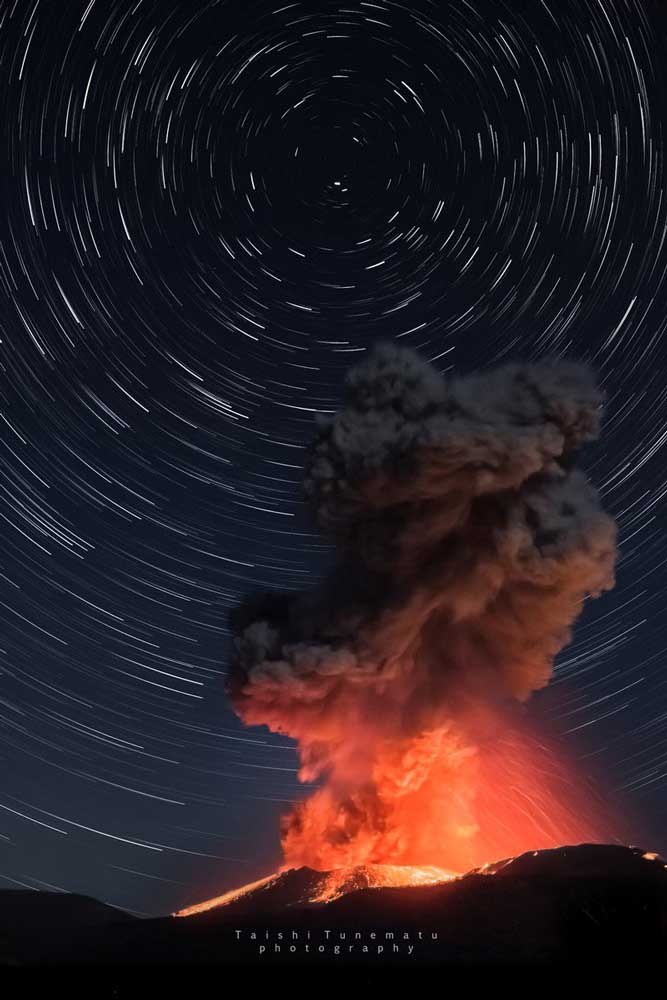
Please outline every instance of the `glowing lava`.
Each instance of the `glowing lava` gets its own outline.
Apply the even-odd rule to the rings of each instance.
[[[253,894],[258,890],[271,887],[280,877],[280,873],[274,873],[264,878],[248,884],[237,889],[231,890],[222,895],[178,911],[172,915],[178,917],[187,917],[229,904],[242,898]]]
[[[324,874],[320,890],[312,894],[309,901],[314,902],[330,902],[356,889],[370,888],[430,885],[451,881],[459,876],[455,873],[433,866],[368,865],[370,866],[359,866],[348,869],[338,869]]]

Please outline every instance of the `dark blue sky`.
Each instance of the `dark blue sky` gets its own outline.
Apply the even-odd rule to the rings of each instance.
[[[665,15],[659,4],[640,0],[568,0],[339,3],[133,2],[9,0],[0,11],[0,86],[2,141],[0,245],[0,511],[3,553],[0,568],[0,887],[65,888],[146,914],[168,911],[264,874],[279,860],[278,817],[297,794],[296,756],[288,740],[240,726],[224,698],[228,611],[249,589],[300,589],[320,573],[328,552],[300,508],[301,465],[316,411],[337,408],[343,371],[380,338],[415,348],[443,372],[465,373],[504,361],[557,355],[589,361],[609,395],[604,433],[585,464],[621,528],[617,587],[588,607],[558,665],[554,684],[535,703],[586,767],[594,768],[646,847],[665,850],[667,751],[665,508],[667,252]]]

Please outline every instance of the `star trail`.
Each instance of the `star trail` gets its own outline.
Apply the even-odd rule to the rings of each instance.
[[[667,16],[654,0],[476,0],[275,4],[234,0],[70,0],[5,0],[0,9],[0,93],[2,124],[0,255],[0,533],[0,886],[82,892],[137,913],[161,914],[259,877],[277,865],[279,814],[304,793],[292,741],[239,723],[224,695],[229,611],[248,590],[304,590],[318,578],[331,555],[302,510],[300,479],[316,413],[337,410],[344,372],[379,339],[413,348],[443,373],[464,374],[507,361],[562,357],[588,362],[608,395],[604,434],[586,455],[587,469],[621,532],[616,588],[587,608],[535,709],[603,783],[648,850],[665,851],[667,751],[665,504],[667,424],[667,195],[665,148]]]

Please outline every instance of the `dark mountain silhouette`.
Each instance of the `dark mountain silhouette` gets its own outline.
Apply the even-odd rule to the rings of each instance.
[[[73,947],[82,947],[86,941],[106,934],[112,925],[134,923],[136,918],[125,912],[86,896],[71,893],[22,890],[1,890],[0,895],[0,965],[28,965],[59,960],[70,953]]]
[[[521,855],[437,884],[378,886],[383,866],[360,867],[343,872],[323,873],[304,868],[286,871],[222,897],[212,907],[190,916],[137,919],[84,897],[32,892],[0,892],[0,934],[5,943],[4,960],[26,965],[72,964],[88,967],[180,967],[215,964],[259,968],[364,966],[370,968],[520,964],[585,963],[589,965],[657,961],[667,958],[667,862],[638,848],[604,845],[579,845]]]

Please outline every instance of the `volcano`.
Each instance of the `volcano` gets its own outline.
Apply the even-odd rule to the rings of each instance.
[[[0,893],[1,934],[6,965],[85,967],[91,983],[101,968],[134,975],[138,969],[187,968],[216,965],[242,968],[248,974],[270,969],[272,975],[303,967],[326,968],[328,974],[362,968],[371,976],[392,970],[443,967],[584,964],[590,966],[661,962],[667,953],[667,862],[658,855],[636,848],[596,844],[581,845],[531,852],[484,866],[460,876],[433,868],[374,865],[320,872],[307,868],[285,870],[167,917],[140,919],[104,911],[104,920],[90,921],[91,901],[71,896],[55,907],[44,892]],[[64,906],[70,914],[68,934],[58,934],[51,948],[49,924],[59,921]],[[12,910],[21,913],[21,921],[12,921]],[[81,919],[73,918],[79,902]]]
[[[214,909],[224,908],[226,914],[248,913],[259,905],[263,913],[278,911],[296,906],[331,902],[357,890],[440,884],[458,878],[455,873],[433,866],[408,866],[375,864],[371,865],[360,865],[321,872],[305,867],[280,872],[227,893],[221,896],[176,912],[175,917],[187,917]]]

